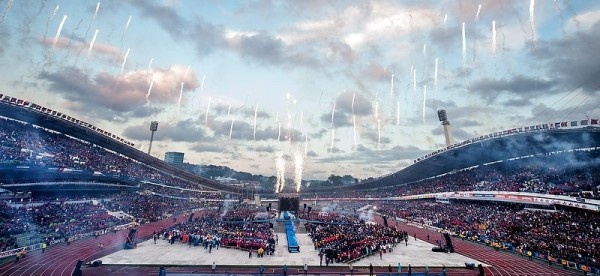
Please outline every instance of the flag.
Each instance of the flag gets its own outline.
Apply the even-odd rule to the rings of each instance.
[[[555,127],[558,127],[556,128],[560,127],[560,123],[555,123]]]
[[[568,127],[568,123],[566,122],[562,122],[561,125],[561,127]]]
[[[570,125],[573,127],[574,126],[578,126],[578,122],[576,121],[571,121]]]
[[[580,126],[581,125],[583,126],[588,125],[588,120],[581,120],[580,122]]]
[[[591,119],[591,125],[597,125],[598,123],[598,119]]]

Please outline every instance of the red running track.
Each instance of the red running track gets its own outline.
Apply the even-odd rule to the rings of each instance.
[[[552,276],[575,275],[575,271],[562,269],[555,266],[550,266],[536,261],[532,261],[512,253],[502,251],[497,251],[487,246],[453,237],[452,242],[456,253],[478,260],[491,266],[484,267],[486,276],[515,275],[533,276],[537,275],[542,276]],[[427,235],[430,235],[430,242],[433,246],[436,239],[443,240],[441,234],[434,231],[405,224],[399,222],[397,227],[401,230],[405,230],[412,237],[415,233],[417,238],[427,242]],[[382,217],[376,217],[377,223],[383,223]]]
[[[124,229],[115,233],[111,233],[99,236],[97,239],[90,237],[75,241],[68,245],[65,243],[55,245],[47,248],[45,254],[39,250],[33,251],[28,253],[27,257],[23,258],[18,262],[9,262],[0,266],[0,276],[20,276],[31,275],[66,276],[71,275],[79,259],[83,260],[87,262],[99,257],[122,249],[125,241],[128,230]],[[166,228],[173,224],[172,218],[138,226],[138,239],[150,235],[155,231],[159,231],[162,227]],[[105,249],[101,251],[98,247],[99,242],[104,243]],[[179,216],[176,220],[187,219],[187,217]]]

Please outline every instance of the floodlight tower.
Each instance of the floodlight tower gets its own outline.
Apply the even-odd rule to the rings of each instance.
[[[444,129],[445,140],[446,142],[446,146],[449,146],[453,144],[451,131],[450,122],[449,122],[447,117],[446,110],[440,109],[442,110],[438,110],[438,117]]]
[[[151,151],[152,144],[153,140],[154,132],[157,131],[158,126],[158,122],[156,121],[152,121],[150,125],[150,129],[151,133],[150,143],[148,149],[148,155],[150,155]]]

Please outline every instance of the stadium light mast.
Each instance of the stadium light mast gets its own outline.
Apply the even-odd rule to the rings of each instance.
[[[440,109],[442,110],[438,110],[438,117],[444,129],[445,140],[446,142],[446,146],[449,146],[453,144],[450,123],[447,117],[446,110]]]
[[[158,126],[158,122],[156,121],[152,121],[150,125],[150,129],[151,133],[150,143],[148,149],[148,155],[150,155],[152,146],[153,138],[155,131],[157,131]]]

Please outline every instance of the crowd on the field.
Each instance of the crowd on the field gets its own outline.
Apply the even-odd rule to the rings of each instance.
[[[201,246],[210,253],[215,249],[222,247],[227,247],[241,250],[248,251],[250,256],[255,253],[258,258],[267,255],[271,255],[275,250],[275,246],[278,239],[272,230],[272,223],[265,220],[273,217],[271,215],[256,208],[230,208],[223,206],[219,209],[194,213],[188,221],[178,223],[157,234],[172,245],[176,242],[186,244],[189,246]]]
[[[306,229],[312,239],[315,250],[319,250],[319,254],[321,261],[321,265],[327,266],[331,263],[348,262],[352,262],[364,257],[377,253],[391,252],[397,244],[408,239],[408,234],[403,231],[398,231],[394,228],[384,226],[379,224],[369,223],[359,217],[352,215],[342,215],[331,212],[318,212],[316,216],[311,216],[311,221],[305,224]]]
[[[390,201],[378,203],[380,211],[394,217],[447,230],[466,239],[481,240],[501,248],[505,246],[523,252],[531,251],[550,256],[556,259],[564,259],[593,266],[600,267],[600,213],[575,209],[567,209],[555,211],[526,209],[522,205],[510,204],[453,201],[449,204],[435,202],[431,200],[420,200],[416,201]]]

